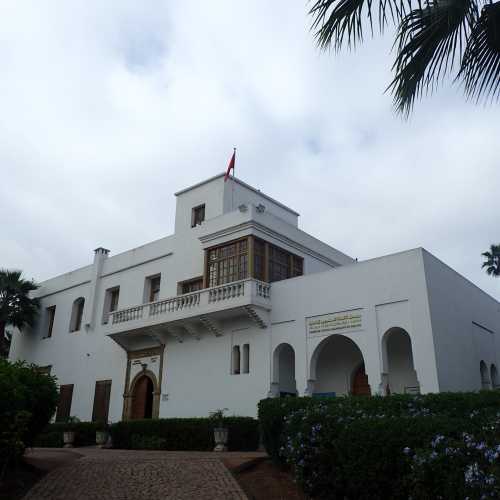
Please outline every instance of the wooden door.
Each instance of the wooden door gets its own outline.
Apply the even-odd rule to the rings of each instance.
[[[57,409],[56,418],[56,422],[63,422],[67,420],[70,416],[72,399],[73,391],[73,384],[69,384],[60,386],[59,403]]]
[[[133,393],[131,417],[133,419],[137,419],[152,418],[153,387],[153,384],[151,380],[148,376],[143,376],[136,382]]]
[[[368,381],[368,376],[366,376],[365,367],[363,363],[356,371],[353,378],[352,393],[354,395],[371,395],[371,390]]]

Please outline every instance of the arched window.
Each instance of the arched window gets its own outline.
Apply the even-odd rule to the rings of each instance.
[[[273,355],[273,377],[271,391],[273,397],[278,396],[297,396],[295,373],[295,352],[292,346],[287,343],[281,343],[275,349]]]
[[[480,363],[481,389],[482,388],[483,390],[487,390],[491,388],[490,378],[489,376],[488,369],[486,363],[482,360]]]
[[[243,360],[242,373],[249,373],[249,344],[244,344],[243,347]]]
[[[81,326],[83,315],[85,299],[83,297],[79,297],[73,302],[71,318],[70,323],[70,327],[69,331],[72,332],[79,331],[81,328]]]
[[[239,345],[234,345],[232,351],[232,373],[235,374],[240,374],[240,357],[241,359],[240,353],[240,349]]]

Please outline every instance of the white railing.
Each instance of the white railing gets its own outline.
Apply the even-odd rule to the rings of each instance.
[[[196,292],[192,293],[186,294],[180,296],[174,297],[151,303],[148,305],[149,309],[149,316],[153,316],[165,313],[176,311],[180,309],[195,307],[200,304],[200,298],[201,292]]]
[[[271,286],[267,283],[252,279],[246,279],[194,292],[120,310],[111,312],[111,324],[118,324],[142,319],[146,317],[154,318],[166,314],[171,314],[179,311],[199,308],[204,305],[213,305],[220,302],[229,301],[245,296],[255,296],[265,300],[270,299],[270,290]]]

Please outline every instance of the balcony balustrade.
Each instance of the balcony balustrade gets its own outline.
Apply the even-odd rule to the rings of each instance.
[[[146,330],[167,332],[171,324],[174,329],[177,325],[185,328],[198,320],[201,325],[211,325],[228,317],[244,316],[257,323],[261,329],[267,326],[259,311],[266,312],[271,309],[271,285],[254,279],[246,279],[149,303],[133,306],[110,313],[109,330],[109,335],[116,339],[116,335],[139,330],[144,333]],[[214,326],[212,333],[217,330]]]

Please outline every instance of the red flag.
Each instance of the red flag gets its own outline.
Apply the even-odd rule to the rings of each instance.
[[[231,169],[232,171],[233,169],[233,176],[234,174],[235,158],[236,148],[234,148],[233,154],[230,160],[224,179],[224,182],[226,182],[229,177]]]

